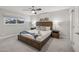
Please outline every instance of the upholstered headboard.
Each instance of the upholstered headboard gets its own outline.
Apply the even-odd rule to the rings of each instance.
[[[51,21],[47,21],[49,22],[36,22],[36,26],[41,26],[50,27],[51,31],[53,28],[52,29],[53,25],[53,22]]]

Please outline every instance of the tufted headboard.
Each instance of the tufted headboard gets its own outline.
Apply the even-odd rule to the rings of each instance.
[[[53,22],[51,21],[47,21],[49,22],[36,22],[36,26],[41,26],[50,27],[50,30],[54,29],[52,28],[53,26]]]

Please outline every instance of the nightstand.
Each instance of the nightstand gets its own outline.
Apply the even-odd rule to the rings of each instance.
[[[56,30],[52,31],[52,37],[54,38],[58,38],[59,40],[60,33],[59,35],[59,31],[54,31]]]

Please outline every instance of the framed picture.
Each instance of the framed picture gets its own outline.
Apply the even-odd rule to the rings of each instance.
[[[7,24],[23,24],[25,19],[23,17],[19,17],[9,16],[5,16],[4,19],[4,23]]]
[[[24,22],[24,18],[20,17],[17,19],[17,24],[23,24]]]
[[[16,17],[12,17],[8,16],[6,17],[4,17],[4,23],[7,24],[16,24],[17,17],[16,19]]]

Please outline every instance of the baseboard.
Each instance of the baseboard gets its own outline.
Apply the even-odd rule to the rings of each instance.
[[[9,38],[13,36],[16,36],[18,34],[10,34],[12,35],[8,35],[6,36],[0,37],[0,40]]]

